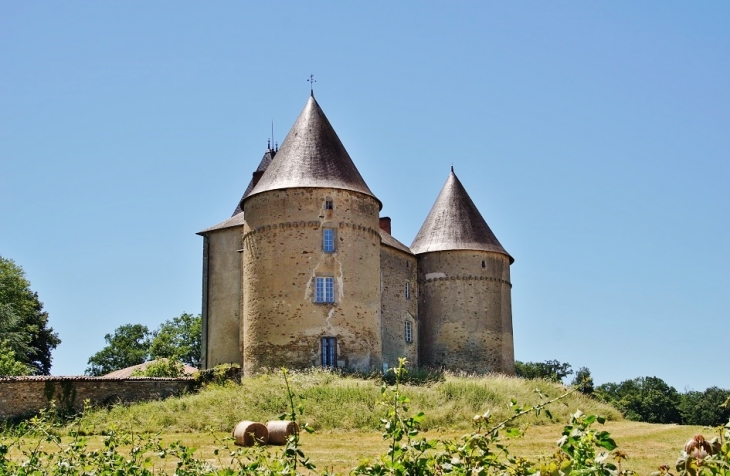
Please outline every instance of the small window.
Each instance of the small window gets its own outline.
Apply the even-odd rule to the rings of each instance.
[[[406,267],[407,269],[410,268],[410,263],[407,259],[406,261]]]
[[[333,368],[337,366],[337,341],[335,337],[323,337],[321,340],[321,365],[324,367],[331,367]]]
[[[330,228],[323,228],[323,251],[328,252],[335,252],[334,229]]]
[[[328,210],[333,210],[333,201],[331,200],[326,200],[325,203],[325,209]]]
[[[322,303],[334,303],[334,277],[316,277],[315,302]]]
[[[481,263],[482,268],[486,268],[486,260],[482,260]]]
[[[404,332],[405,342],[408,343],[412,343],[413,341],[412,322],[406,319],[405,324]]]
[[[408,281],[406,281],[405,284],[405,297],[406,299],[410,299],[410,286]]]

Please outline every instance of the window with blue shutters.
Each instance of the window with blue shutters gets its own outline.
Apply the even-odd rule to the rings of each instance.
[[[334,252],[335,248],[334,229],[330,228],[323,228],[323,251],[328,252]]]
[[[316,277],[315,296],[315,302],[322,303],[334,303],[334,277]]]
[[[323,337],[321,340],[321,365],[324,367],[337,367],[337,339],[334,337]]]

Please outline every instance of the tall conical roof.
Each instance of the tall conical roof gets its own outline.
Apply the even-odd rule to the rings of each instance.
[[[416,255],[428,252],[454,250],[479,250],[496,252],[507,255],[511,263],[515,260],[507,253],[489,227],[459,180],[454,173],[452,168],[451,172],[426,219],[409,249]]]
[[[310,96],[308,102],[284,140],[275,157],[257,184],[250,193],[249,197],[266,191],[291,188],[332,188],[356,191],[373,197],[380,203],[367,186],[339,138],[314,97]]]

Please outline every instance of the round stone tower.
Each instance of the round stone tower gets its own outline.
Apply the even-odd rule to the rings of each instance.
[[[382,360],[379,275],[380,271],[379,201],[370,191],[317,102],[312,95],[282,144],[277,154],[249,194],[242,199],[244,218],[243,236],[242,323],[241,335],[244,373],[249,374],[271,367],[308,367],[312,366],[345,367],[365,371],[381,368]]]
[[[480,373],[495,372],[514,374],[514,353],[512,327],[510,265],[514,260],[502,247],[454,173],[452,168],[450,175],[411,247],[418,260],[420,340],[420,365]]]

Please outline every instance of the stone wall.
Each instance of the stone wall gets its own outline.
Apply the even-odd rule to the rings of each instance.
[[[294,189],[268,191],[248,197],[244,204],[243,264],[243,334],[244,372],[247,376],[266,367],[286,366],[300,368],[321,365],[321,338],[336,337],[337,366],[365,371],[380,369],[382,365],[380,277],[379,203],[373,197],[347,190],[320,188]],[[334,303],[315,303],[315,282],[317,277],[334,277]],[[333,228],[335,235],[335,252],[323,252],[323,228]],[[331,210],[326,207],[327,201],[332,203]]]
[[[399,357],[405,357],[411,367],[418,367],[418,303],[417,264],[415,256],[382,244],[380,254],[381,278],[381,308],[383,336],[383,360],[390,367],[397,366]],[[406,322],[410,322],[411,334],[411,342],[407,341],[405,333]],[[406,282],[409,286],[409,296],[406,296]]]
[[[29,415],[47,407],[52,400],[56,402],[57,409],[66,410],[82,410],[85,400],[89,400],[92,405],[103,405],[121,402],[133,402],[164,398],[192,390],[195,382],[192,378],[169,379],[155,378],[113,379],[98,377],[56,377],[40,376],[38,377],[12,377],[0,378],[0,419],[5,419]]]
[[[514,374],[514,362],[509,259],[505,254],[482,251],[455,250],[425,253],[418,256],[419,292],[419,303],[421,334],[421,365],[480,373],[495,372]]]

